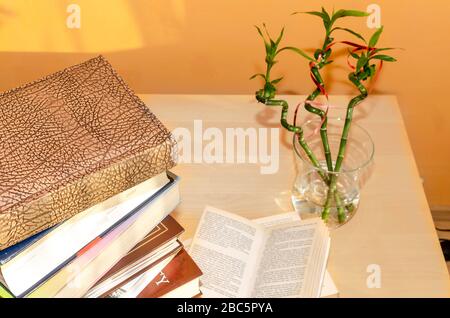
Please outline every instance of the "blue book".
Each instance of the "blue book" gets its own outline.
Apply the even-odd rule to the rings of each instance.
[[[54,228],[57,226],[54,226],[40,232],[20,242],[5,249],[0,251],[0,265],[2,265],[6,263],[24,250],[35,242],[43,237],[48,233]]]

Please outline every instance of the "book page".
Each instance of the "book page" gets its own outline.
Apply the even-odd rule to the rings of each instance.
[[[143,273],[120,287],[110,294],[109,298],[136,298],[141,291],[171,262],[177,254],[175,253],[171,255],[160,261],[155,265]]]
[[[252,221],[262,225],[267,228],[269,227],[276,226],[289,223],[295,221],[299,221],[301,220],[299,214],[296,212],[289,212],[285,213],[277,214],[265,217],[254,219]]]
[[[338,297],[339,293],[339,292],[328,270],[325,270],[325,272],[319,297],[323,298],[328,297]]]
[[[210,207],[206,207],[199,224],[197,231],[190,248],[190,254],[203,273],[201,290],[205,297],[243,297],[248,296],[253,287],[249,284],[256,264],[258,254],[264,238],[265,232],[264,227],[239,216],[217,209]]]
[[[289,212],[261,218],[253,219],[253,221],[266,227],[275,226],[301,220],[299,214],[296,212]],[[331,276],[326,269],[324,275],[320,293],[320,297],[329,297],[338,294],[338,290]]]
[[[268,228],[269,233],[264,248],[251,295],[251,297],[298,297],[302,295],[302,290],[303,286],[306,281],[306,275],[308,266],[313,254],[313,245],[318,229],[318,219],[312,219],[304,221],[295,221]]]

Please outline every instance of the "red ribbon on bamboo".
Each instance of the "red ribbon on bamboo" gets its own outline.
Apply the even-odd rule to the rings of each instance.
[[[314,60],[309,63],[310,71],[310,75],[312,80],[318,89],[320,90],[321,94],[325,96],[328,102],[325,104],[321,102],[306,100],[299,103],[296,107],[294,114],[294,125],[296,125],[298,109],[302,106],[308,104],[314,107],[324,110],[325,108],[325,112],[321,119],[320,125],[317,127],[311,135],[317,134],[324,122],[327,116],[330,107],[336,107],[328,103],[329,97],[324,85],[319,82],[316,78],[312,70],[317,64]],[[326,47],[324,51],[326,51],[334,45],[338,43],[344,43],[355,48],[350,52],[354,53],[362,50],[366,50],[369,52],[369,56],[375,54],[376,48],[362,45],[353,42],[347,41],[340,41],[338,42],[332,42]],[[378,77],[383,65],[383,61],[380,59],[378,70],[369,85],[368,90],[370,93],[372,90],[374,85],[378,79]],[[347,60],[347,64],[352,70],[356,70],[356,67],[349,62],[350,55],[348,55]],[[319,60],[322,58],[320,54]]]

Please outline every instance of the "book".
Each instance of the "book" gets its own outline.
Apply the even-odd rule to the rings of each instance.
[[[258,223],[264,226],[268,227],[301,220],[299,214],[296,212],[286,212],[288,213],[283,213],[261,218],[253,219],[253,221]],[[320,298],[327,298],[338,297],[339,293],[337,288],[328,270],[326,270],[324,276],[320,294]],[[183,241],[184,248],[188,251],[190,251],[190,247],[193,239],[188,239]]]
[[[102,55],[82,63],[72,66],[36,81],[0,94],[0,107],[2,111],[0,117],[0,150],[2,157],[0,168],[0,251],[69,218],[174,166],[174,139],[166,128],[126,84]]]
[[[191,243],[190,254],[203,272],[201,291],[205,297],[250,297],[254,298],[267,297],[319,297],[325,273],[330,244],[328,228],[321,219],[316,218],[266,226],[231,213],[210,207],[206,207],[200,221],[195,235]]]
[[[101,278],[89,291],[85,296],[92,298],[105,296],[122,285],[133,279],[158,263],[163,258],[180,249],[181,245],[178,240],[179,237],[184,231],[183,227],[174,219],[169,215],[150,232],[146,236],[145,238],[134,247]]]
[[[152,229],[174,210],[180,201],[178,182],[179,178],[168,172],[170,182],[156,193],[155,195],[139,205],[126,219],[121,221],[118,225],[108,231],[105,235],[94,240],[79,252],[73,260],[48,279],[37,288],[27,294],[27,297],[59,297],[66,298],[70,297],[77,298],[84,296],[93,285],[104,275],[123,257],[148,234],[148,232]]]
[[[131,215],[134,210],[143,202],[155,197],[162,188],[170,182],[165,172],[144,182],[82,212],[56,227],[31,245],[0,266],[0,281],[9,288],[12,294],[20,297],[30,292],[77,257],[79,253],[95,239],[103,236]]]
[[[127,286],[123,286],[112,293],[109,297],[116,298],[128,298],[132,297],[141,298],[192,298],[200,293],[199,284],[199,280],[202,274],[200,269],[188,254],[184,248],[155,276],[152,272],[153,280],[144,284],[139,284],[138,281],[145,281],[146,272],[137,278]]]
[[[156,278],[151,281],[138,295],[137,298],[192,298],[200,293],[200,278],[203,273],[187,252],[183,249],[179,253],[159,274]]]

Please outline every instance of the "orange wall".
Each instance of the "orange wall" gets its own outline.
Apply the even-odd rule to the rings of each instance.
[[[259,86],[258,81],[248,81],[248,76],[263,69],[263,46],[252,25],[266,22],[274,33],[286,25],[286,43],[305,48],[317,46],[322,38],[322,26],[316,18],[307,16],[290,16],[291,12],[319,9],[317,2],[329,8],[347,8],[365,10],[368,4],[376,3],[381,6],[381,21],[386,28],[379,45],[401,47],[406,50],[396,52],[399,63],[385,65],[375,93],[397,95],[430,204],[436,206],[450,206],[450,113],[446,93],[449,89],[450,62],[449,58],[450,4],[449,0],[420,1],[416,0],[350,1],[224,0],[111,0],[107,1],[93,0],[42,0],[38,1],[10,0],[0,2],[0,90],[11,88],[102,52],[107,57],[137,92],[148,93],[253,93]],[[305,62],[297,57],[286,55],[277,66],[276,72],[286,78],[281,87],[283,92],[306,94],[312,89]],[[332,94],[352,93],[351,87],[341,81],[347,73],[343,54],[336,62],[331,74],[326,75]],[[72,3],[79,4],[81,11],[81,29],[67,29],[67,6]],[[348,25],[367,35],[374,31],[367,28],[365,19],[348,18]]]

